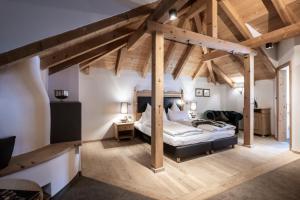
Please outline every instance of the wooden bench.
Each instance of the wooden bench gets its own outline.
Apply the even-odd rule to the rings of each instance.
[[[75,141],[71,142],[66,142],[62,143],[52,144],[46,146],[31,152],[20,155],[12,158],[8,166],[0,171],[0,177],[6,176],[35,166],[53,159],[59,156],[72,149],[81,145],[81,141]]]

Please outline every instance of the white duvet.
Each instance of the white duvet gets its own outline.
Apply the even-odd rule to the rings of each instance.
[[[208,124],[201,124],[197,126],[197,128],[203,130],[213,132],[223,131],[230,130],[235,130],[236,127],[232,125],[228,124],[225,124],[227,125],[223,127],[219,127]],[[192,122],[191,120],[189,121],[175,121],[177,122],[184,125],[188,126],[192,126]]]
[[[195,128],[191,126],[187,126],[176,122],[168,121],[164,121],[164,125],[163,128],[164,132],[172,136],[185,136],[190,135],[201,134],[203,131],[201,129]]]
[[[163,123],[163,129],[164,133],[165,133],[171,136],[182,136],[182,137],[194,135],[200,134],[204,131],[203,130],[196,128],[195,128],[191,126],[184,125],[179,123],[166,120],[164,120]],[[143,125],[148,127],[151,128],[151,127],[150,123],[143,123]]]

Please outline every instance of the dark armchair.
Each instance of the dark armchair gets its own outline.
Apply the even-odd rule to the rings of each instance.
[[[235,134],[239,132],[239,121],[243,119],[243,115],[237,112],[233,111],[217,111],[209,110],[204,113],[206,114],[204,114],[207,119],[218,121],[223,121],[229,124],[236,126]]]

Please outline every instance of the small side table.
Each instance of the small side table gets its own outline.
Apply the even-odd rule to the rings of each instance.
[[[122,139],[133,139],[134,137],[134,122],[127,122],[123,123],[119,122],[115,122],[114,124],[115,130],[115,137],[119,142]]]

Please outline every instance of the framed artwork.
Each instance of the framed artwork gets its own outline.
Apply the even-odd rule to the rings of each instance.
[[[210,97],[210,89],[204,89],[203,92],[203,96],[206,97]]]
[[[205,89],[199,88],[195,88],[195,96],[198,97],[203,97],[203,90]]]

